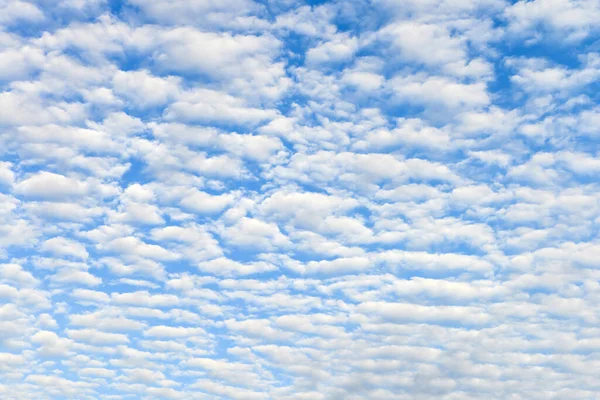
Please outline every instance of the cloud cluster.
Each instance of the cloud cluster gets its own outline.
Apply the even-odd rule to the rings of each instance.
[[[471,1],[334,0],[329,2],[228,0],[124,1],[86,0],[52,1],[0,0],[0,399],[350,399],[590,399],[599,397],[600,245],[600,186],[595,178],[599,171],[600,98],[599,7],[595,0]]]

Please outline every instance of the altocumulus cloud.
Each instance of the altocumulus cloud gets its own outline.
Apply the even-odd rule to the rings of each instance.
[[[279,400],[388,399],[600,399],[600,271],[600,187],[598,183],[600,140],[600,3],[596,0],[405,0],[168,0],[68,0],[62,1],[0,0],[0,399],[275,399]]]

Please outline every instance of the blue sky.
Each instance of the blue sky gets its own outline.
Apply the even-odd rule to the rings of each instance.
[[[600,161],[597,157],[600,131],[600,4],[594,0],[471,1],[389,0],[302,1],[204,0],[0,0],[0,399],[275,399],[279,400],[390,399],[595,399],[600,396],[599,285]]]

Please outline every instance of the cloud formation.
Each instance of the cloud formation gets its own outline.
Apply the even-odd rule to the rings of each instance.
[[[312,399],[594,399],[600,397],[599,316],[600,202],[598,140],[600,129],[600,56],[598,52],[600,8],[595,0],[470,1],[302,0],[50,1],[0,0],[0,399]]]

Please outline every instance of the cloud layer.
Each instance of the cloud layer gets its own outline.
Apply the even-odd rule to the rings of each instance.
[[[0,399],[351,399],[593,399],[599,397],[600,245],[599,126],[600,8],[595,0],[467,1],[338,0],[325,2],[228,0],[125,1],[85,0],[52,1],[0,0]]]

